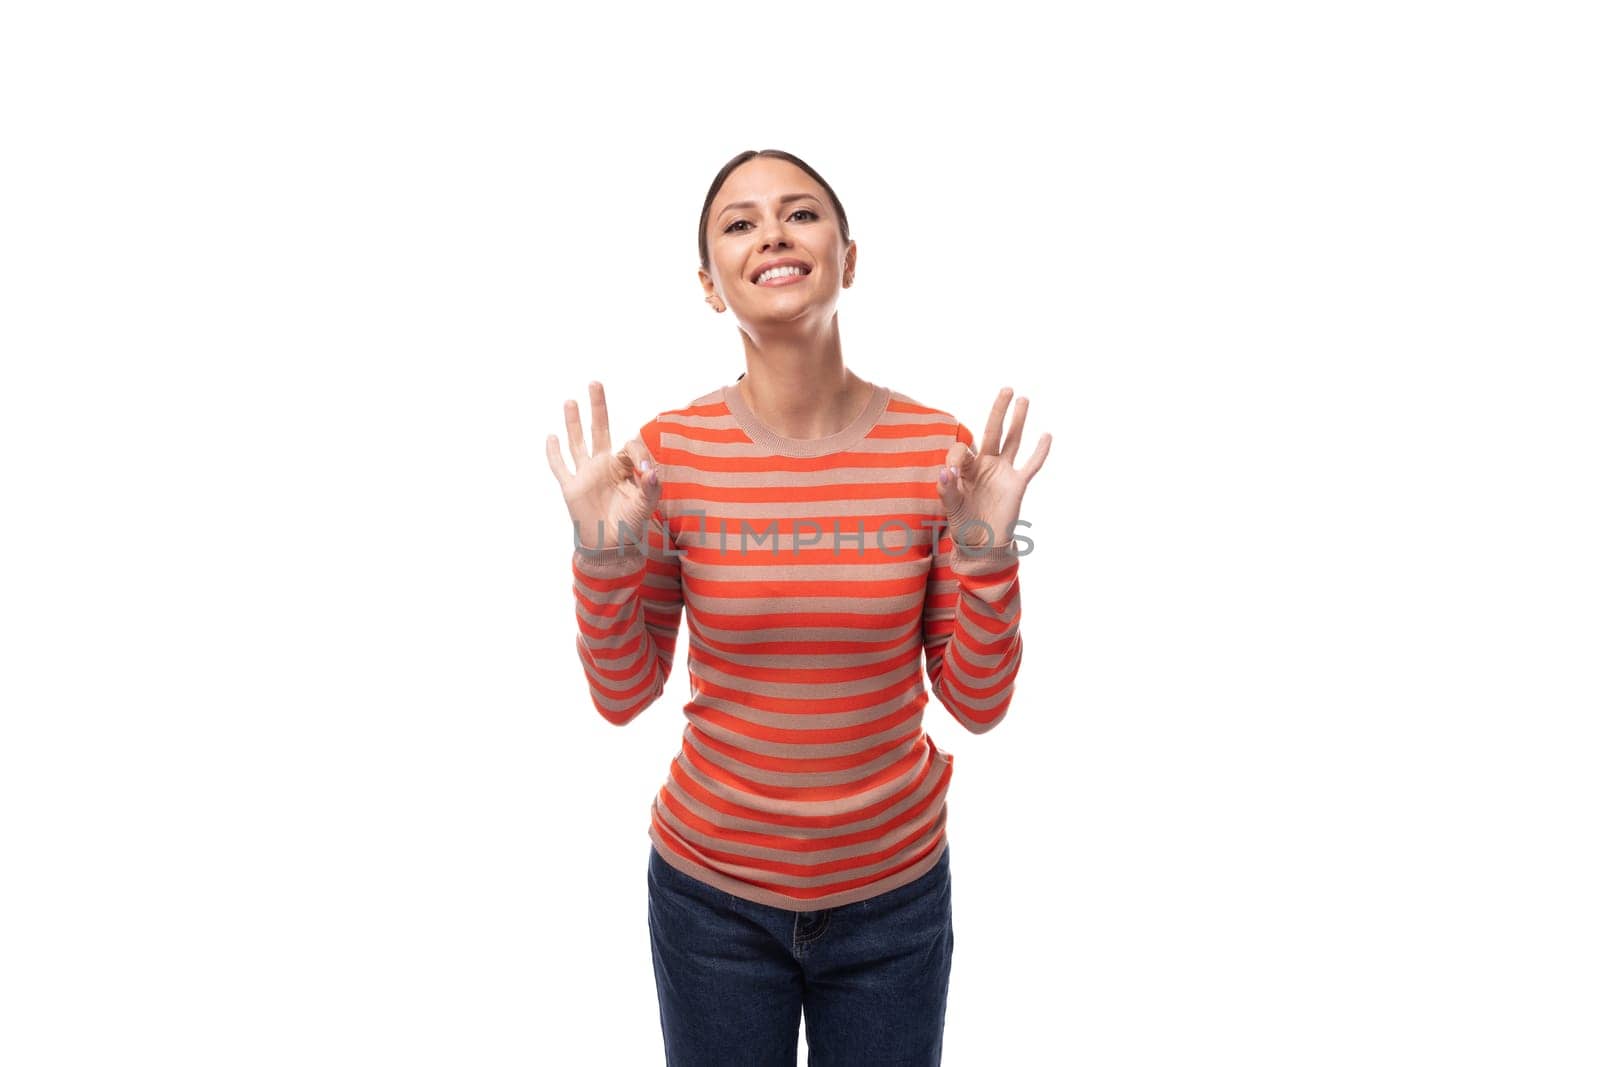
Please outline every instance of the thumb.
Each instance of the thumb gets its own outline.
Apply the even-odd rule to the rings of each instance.
[[[647,455],[637,455],[628,447],[613,452],[611,463],[614,482],[618,484],[630,483],[638,486],[652,504],[659,498],[659,475]]]
[[[661,496],[661,486],[659,468],[650,460],[646,458],[640,461],[639,466],[638,482],[642,488],[649,511],[654,512]]]
[[[958,442],[948,450],[937,476],[938,492],[948,518],[958,519],[964,516],[965,490],[975,457],[968,446]]]

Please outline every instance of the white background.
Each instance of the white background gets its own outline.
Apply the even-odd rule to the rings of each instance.
[[[1047,429],[1055,447],[1023,503],[1038,548],[1023,563],[1025,661],[1007,721],[977,738],[932,704],[927,729],[957,757],[950,825],[958,945],[946,1029],[946,1064],[1594,1064],[1598,1057],[1596,549],[1597,40],[1574,4],[1102,4],[1041,17],[1033,6],[684,5],[535,12],[531,5],[14,4],[0,18],[0,537],[0,865],[0,1059],[9,1064],[659,1064],[662,1056],[645,914],[648,807],[680,742],[684,652],[663,700],[621,731],[592,710],[574,647],[569,524],[542,445],[592,377],[606,383],[616,433],[736,378],[745,365],[733,319],[709,313],[697,285],[694,228],[710,178],[738,150],[779,146],[812,162],[841,194],[859,245],[858,281],[839,305],[847,365],[977,426],[1003,384],[1033,401],[1022,453]]]

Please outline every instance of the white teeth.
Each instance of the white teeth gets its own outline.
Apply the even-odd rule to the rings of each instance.
[[[772,268],[762,273],[757,280],[757,285],[771,278],[781,277],[793,275],[798,275],[804,273],[801,268],[793,266],[784,266],[782,267]]]

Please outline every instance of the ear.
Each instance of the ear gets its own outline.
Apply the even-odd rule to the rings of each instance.
[[[856,242],[852,239],[847,246],[842,274],[842,283],[844,287],[848,287],[852,284],[856,266],[856,253],[857,249]]]
[[[705,294],[705,300],[714,312],[722,312],[726,306],[716,292],[716,287],[708,272],[701,268],[697,272]]]

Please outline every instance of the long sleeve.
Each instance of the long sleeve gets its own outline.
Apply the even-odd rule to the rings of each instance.
[[[634,719],[661,695],[671,674],[683,608],[679,559],[669,554],[670,532],[658,506],[648,525],[646,547],[631,543],[595,556],[574,548],[572,563],[577,627],[577,649],[596,709],[608,722],[621,727]],[[637,439],[627,447],[644,448]]]
[[[931,691],[961,725],[974,734],[987,732],[1000,722],[1009,706],[1022,656],[1019,557],[1014,554],[1015,539],[1000,546],[976,551],[957,549],[948,526],[941,526],[928,578],[923,617],[924,650]],[[971,433],[958,423],[957,439],[971,445]]]

